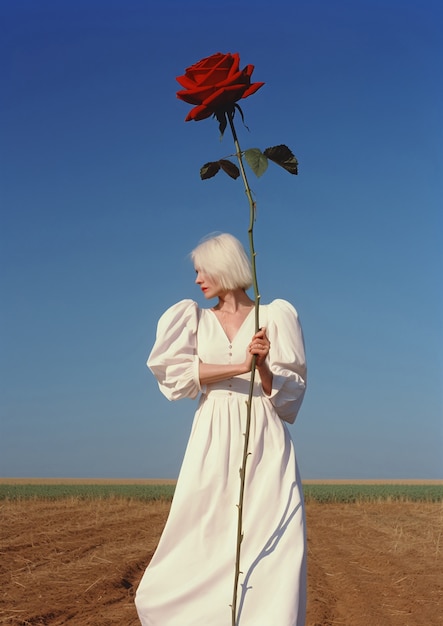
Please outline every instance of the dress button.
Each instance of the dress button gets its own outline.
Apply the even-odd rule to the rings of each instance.
[[[232,347],[231,343],[229,346],[229,349],[233,348]]]
[[[230,351],[229,356],[232,356],[232,353]]]

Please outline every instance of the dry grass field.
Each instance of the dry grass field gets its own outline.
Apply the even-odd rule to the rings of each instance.
[[[133,601],[138,582],[155,549],[169,510],[168,501],[145,502],[115,498],[86,500],[73,498],[52,501],[38,500],[0,501],[1,554],[0,565],[0,624],[7,626],[139,626]],[[307,504],[309,567],[307,626],[436,626],[443,623],[443,503],[388,502],[341,504],[320,504],[312,502]],[[227,625],[231,622],[227,607]],[[271,623],[256,626],[279,626]]]

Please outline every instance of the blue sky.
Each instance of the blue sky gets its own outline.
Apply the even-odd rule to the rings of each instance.
[[[248,206],[241,183],[221,174],[209,181],[199,180],[200,165],[234,152],[228,132],[221,142],[215,120],[183,123],[190,106],[176,99],[176,76],[194,62],[216,52],[239,52],[242,65],[255,64],[253,79],[267,84],[242,104],[248,130],[237,120],[242,149],[287,143],[301,162],[298,178],[271,164],[262,179],[248,175],[259,207],[255,231],[259,283],[263,303],[281,296],[297,307],[304,327],[309,367],[309,389],[297,422],[291,429],[304,478],[443,478],[442,307],[442,83],[441,2],[426,0],[346,0],[251,2],[96,0],[38,1],[4,0],[0,3],[1,97],[1,387],[0,476],[109,477],[177,477],[196,405],[194,401],[169,402],[161,394],[144,364],[155,337],[157,318],[175,301],[190,297],[203,304],[187,254],[206,233],[230,231],[247,244]]]

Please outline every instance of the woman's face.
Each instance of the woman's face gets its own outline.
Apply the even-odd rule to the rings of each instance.
[[[210,299],[218,296],[222,290],[218,281],[214,279],[200,270],[196,268],[196,274],[197,274],[195,282],[198,286],[199,285],[206,299]]]

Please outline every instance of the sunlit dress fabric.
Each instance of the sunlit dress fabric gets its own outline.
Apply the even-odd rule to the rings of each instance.
[[[135,601],[142,626],[230,626],[237,536],[237,517],[240,481],[239,472],[243,451],[250,373],[202,387],[199,382],[199,362],[224,364],[244,362],[248,345],[254,333],[254,310],[250,312],[234,338],[230,342],[213,310],[200,308],[191,300],[184,300],[169,308],[159,320],[156,341],[147,363],[165,396],[171,400],[200,397],[168,519],[156,551],[139,584]],[[304,626],[306,610],[306,539],[302,488],[293,445],[286,423],[293,423],[303,400],[306,384],[306,369],[303,337],[297,314],[291,304],[283,300],[260,306],[260,326],[265,326],[271,345],[268,359],[273,375],[273,389],[269,396],[264,393],[257,373],[254,386],[243,517],[244,537],[241,548],[241,568],[236,626]]]

